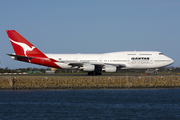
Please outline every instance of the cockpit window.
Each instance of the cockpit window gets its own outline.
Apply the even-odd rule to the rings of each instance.
[[[159,55],[163,55],[163,53],[159,53]]]

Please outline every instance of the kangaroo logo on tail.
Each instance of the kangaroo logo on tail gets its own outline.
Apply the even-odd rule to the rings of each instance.
[[[24,43],[13,41],[13,40],[9,38],[10,40],[11,41],[16,44],[22,47],[24,51],[25,56],[27,57],[26,51],[27,52],[28,51],[32,51],[35,47],[34,46],[30,47]]]

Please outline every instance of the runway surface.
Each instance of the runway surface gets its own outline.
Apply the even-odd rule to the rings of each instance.
[[[64,73],[60,74],[1,74],[0,76],[85,76],[87,77],[90,76],[85,73]],[[138,74],[134,74],[128,73],[130,74],[122,73],[105,73],[103,74],[102,72],[102,75],[94,75],[89,77],[91,77],[96,76],[94,77],[99,76],[148,76],[146,77],[151,76],[180,76],[180,75],[174,74],[163,74],[153,75],[155,74],[149,75],[143,75],[139,73]]]

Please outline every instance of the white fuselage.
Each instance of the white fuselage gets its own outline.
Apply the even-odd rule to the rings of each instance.
[[[55,62],[57,63],[56,64],[63,69],[75,69],[79,68],[76,66],[72,67],[71,65],[67,64],[73,62],[79,62],[90,63],[98,63],[114,65],[120,65],[124,66],[120,69],[147,69],[164,67],[169,65],[173,63],[174,61],[170,58],[166,56],[159,52],[153,51],[126,51],[122,52],[116,52],[100,54],[45,54],[48,58],[52,58],[60,62]],[[62,63],[61,62],[62,61],[66,61],[67,63]]]

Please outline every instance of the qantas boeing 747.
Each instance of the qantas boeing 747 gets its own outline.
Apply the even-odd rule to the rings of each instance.
[[[101,75],[102,71],[109,72],[115,72],[119,69],[153,69],[164,67],[172,64],[174,61],[170,58],[164,55],[160,52],[154,51],[131,51],[115,52],[100,54],[46,54],[42,52],[39,50],[22,36],[17,32],[14,30],[6,30],[7,33],[11,43],[15,52],[14,54],[8,54],[12,59],[30,63],[56,68],[70,70],[75,70],[80,69],[84,71],[88,72],[88,75]]]

